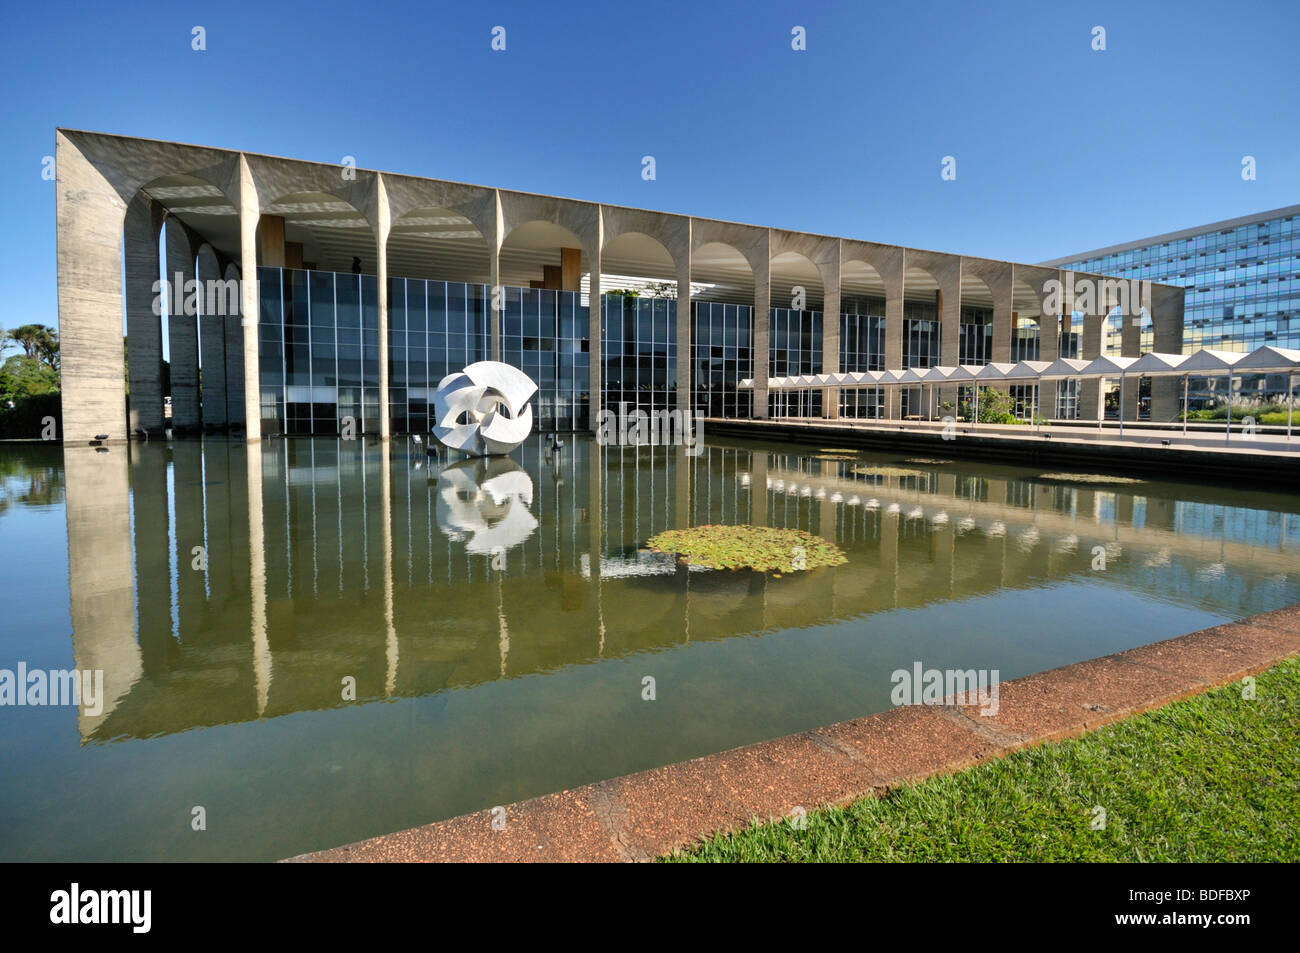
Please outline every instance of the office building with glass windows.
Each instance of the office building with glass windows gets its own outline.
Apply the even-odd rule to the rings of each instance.
[[[63,439],[109,441],[150,434],[242,430],[250,441],[269,435],[429,433],[431,394],[443,378],[476,361],[494,358],[520,368],[539,384],[532,408],[539,430],[594,430],[599,410],[694,410],[711,417],[909,417],[927,412],[923,390],[902,384],[768,393],[770,377],[1098,356],[1120,282],[1098,274],[1000,261],[244,152],[71,130],[56,131],[59,316],[63,343]],[[1182,288],[1146,281],[1135,287],[1120,346],[1126,356],[1184,340]],[[1088,416],[1099,407],[1100,389],[1054,386],[1042,402],[1049,415]],[[175,289],[158,308],[160,275]],[[962,398],[955,384],[943,396]]]
[[[1300,204],[1059,258],[1045,265],[1171,284],[1185,288],[1184,337],[1180,351],[1190,353],[1201,348],[1247,352],[1266,345],[1292,349],[1300,349]],[[1107,344],[1117,348],[1119,329],[1116,321],[1107,326]]]

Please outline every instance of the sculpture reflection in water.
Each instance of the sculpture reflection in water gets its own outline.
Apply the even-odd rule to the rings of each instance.
[[[453,541],[464,542],[467,553],[482,555],[509,549],[520,544],[532,536],[539,524],[529,509],[533,501],[533,480],[523,468],[507,457],[492,457],[445,466],[438,475],[437,522],[443,533]]]

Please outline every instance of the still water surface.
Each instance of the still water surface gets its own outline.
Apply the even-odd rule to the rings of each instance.
[[[1176,482],[1074,482],[1027,468],[715,440],[696,458],[677,448],[605,448],[575,437],[554,454],[535,438],[507,459],[444,466],[397,439],[387,464],[379,445],[323,439],[269,441],[259,448],[213,439],[108,449],[0,446],[0,560],[8,594],[0,627],[0,669],[103,669],[104,709],[0,707],[0,860],[276,859],[886,709],[896,668],[998,669],[1004,680],[1300,601],[1300,499],[1293,495]],[[740,521],[801,528],[835,540],[849,555],[846,566],[778,577],[685,569],[639,550],[648,536],[667,527]],[[207,830],[192,830],[193,808],[204,808]],[[655,679],[655,700],[642,700],[645,676]]]

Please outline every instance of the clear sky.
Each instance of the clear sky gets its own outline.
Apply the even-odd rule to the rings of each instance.
[[[8,175],[0,259],[6,302],[0,325],[56,322],[55,184],[41,178],[42,158],[53,153],[56,125],[333,162],[349,154],[365,167],[1003,259],[1030,262],[1300,202],[1300,4],[1294,0],[1203,2],[996,0],[992,2],[697,2],[397,3],[40,3],[7,1],[0,10],[0,72],[5,92],[1,134]],[[641,179],[641,156],[656,157],[657,180]],[[506,27],[506,52],[491,51],[492,28]],[[940,179],[942,157],[956,157],[956,180]],[[1242,156],[1257,160],[1257,180],[1242,181]],[[206,52],[190,49],[195,25],[206,28]],[[807,51],[791,50],[793,27],[805,27]],[[1092,50],[1095,26],[1105,27],[1106,51]]]

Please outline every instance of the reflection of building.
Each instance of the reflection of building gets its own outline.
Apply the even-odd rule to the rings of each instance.
[[[380,435],[428,428],[427,395],[443,369],[486,358],[514,364],[539,383],[538,418],[541,429],[595,428],[597,409],[622,403],[766,418],[774,406],[765,384],[776,368],[818,373],[1003,362],[1028,354],[1050,362],[1077,342],[1082,358],[1099,356],[1103,321],[1117,299],[1099,292],[1092,304],[1059,289],[1104,282],[1047,268],[224,150],[60,129],[56,135],[60,326],[63,330],[64,426],[71,442],[163,428],[162,325],[154,310],[153,285],[161,271],[205,283],[230,282],[193,313],[167,315],[173,423],[179,431],[243,424],[252,440],[266,433],[338,433],[345,417]],[[1136,356],[1144,318],[1157,350],[1182,337],[1182,290],[1147,284],[1131,303],[1134,325],[1123,334],[1123,353]],[[886,402],[879,387],[844,396],[827,387],[809,397],[805,413],[913,412],[921,389],[893,386]],[[655,297],[608,294],[617,274],[621,292],[630,279]],[[127,420],[121,413],[126,365],[132,375]],[[126,309],[129,361],[122,362],[122,302]],[[1096,388],[1080,397],[1084,417],[1097,399]],[[736,392],[738,380],[757,380],[753,396]],[[166,268],[157,254],[165,228]]]
[[[440,472],[421,454],[392,456],[365,442],[318,439],[239,447],[220,442],[132,445],[129,453],[68,449],[66,479],[73,648],[78,666],[104,668],[107,702],[102,717],[80,723],[86,741],[134,738],[342,705],[341,679],[354,677],[359,701],[432,693],[670,646],[827,622],[1086,576],[1098,545],[1110,555],[1106,584],[1250,608],[1255,590],[1294,576],[1297,525],[1272,496],[1235,491],[1232,498],[1184,486],[1085,487],[989,474],[957,464],[862,470],[854,460],[779,455],[743,447],[710,446],[697,458],[671,447],[605,449],[581,439],[552,455],[536,437],[519,450],[520,462],[492,461]],[[772,577],[687,570],[637,553],[646,538],[666,528],[713,522],[796,526],[840,542],[850,562],[832,570]],[[206,563],[192,562],[196,545],[206,546]]]

